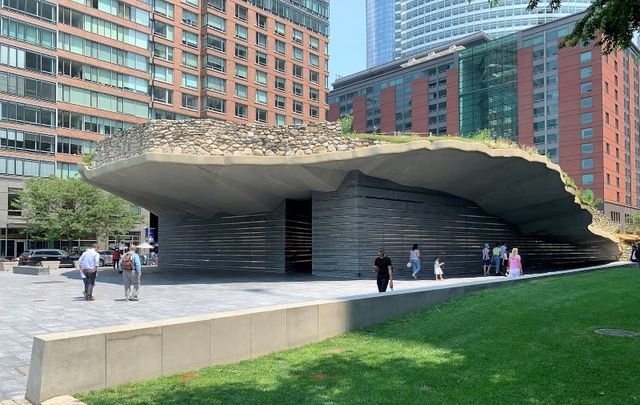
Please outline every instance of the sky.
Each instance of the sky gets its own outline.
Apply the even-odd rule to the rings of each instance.
[[[366,69],[366,27],[365,0],[330,0],[330,57],[329,65],[330,75],[330,83],[331,87],[337,76],[345,76]]]

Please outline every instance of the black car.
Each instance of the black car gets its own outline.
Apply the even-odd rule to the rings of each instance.
[[[18,264],[22,266],[38,266],[42,264],[42,261],[61,261],[68,256],[66,252],[62,250],[54,249],[34,249],[23,252],[18,258]]]

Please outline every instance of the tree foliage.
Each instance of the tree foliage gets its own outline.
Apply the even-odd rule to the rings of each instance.
[[[349,134],[353,133],[353,116],[349,115],[341,118],[341,128],[342,134]]]
[[[585,44],[591,42],[601,46],[604,53],[608,54],[617,50],[622,50],[631,46],[634,32],[640,30],[640,0],[594,0],[586,10],[584,15],[576,24],[573,30],[564,40],[562,46],[575,46],[581,43]],[[562,6],[562,0],[542,0],[547,2],[546,7],[555,11]],[[527,10],[533,10],[541,6],[541,0],[529,0]],[[488,0],[491,6],[497,6],[502,0]]]
[[[19,193],[18,204],[22,211],[22,216],[26,223],[26,229],[32,238],[44,240],[74,240],[97,236],[103,238],[111,236],[119,236],[128,232],[139,219],[132,211],[132,205],[120,198],[102,191],[93,186],[78,179],[64,179],[52,178],[31,178],[26,181],[24,189]]]

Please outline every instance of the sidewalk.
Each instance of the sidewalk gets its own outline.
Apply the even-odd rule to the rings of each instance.
[[[140,302],[130,302],[124,299],[121,275],[111,270],[100,270],[94,292],[98,300],[86,303],[82,296],[82,282],[77,271],[63,269],[46,276],[34,276],[0,273],[0,400],[23,398],[26,386],[33,336],[51,333],[124,324],[298,302],[353,297],[377,292],[375,280],[348,280],[305,275],[296,275],[230,272],[201,274],[190,272],[143,272]],[[394,281],[396,295],[412,289],[437,289],[508,279],[496,276],[448,279],[437,281],[430,279]],[[524,276],[526,278],[536,278],[581,272],[588,269],[573,270]],[[597,268],[620,266],[626,263],[615,263]],[[425,271],[424,276],[432,276]]]

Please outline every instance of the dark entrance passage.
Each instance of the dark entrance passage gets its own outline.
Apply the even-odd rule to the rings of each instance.
[[[285,200],[285,271],[288,273],[312,273],[312,204],[311,200]]]

